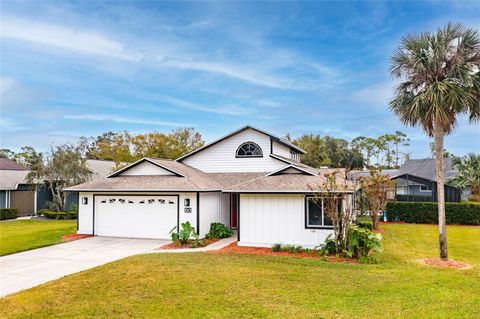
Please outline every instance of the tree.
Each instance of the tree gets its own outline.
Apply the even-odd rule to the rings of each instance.
[[[318,168],[322,166],[329,166],[332,164],[330,159],[327,153],[326,148],[324,141],[320,135],[306,134],[292,141],[293,143],[306,151],[308,153],[301,155],[301,162],[312,167]]]
[[[13,160],[25,167],[31,170],[35,170],[39,168],[42,164],[43,160],[43,154],[41,153],[36,152],[35,148],[28,146],[26,146],[21,148],[21,152],[13,154]]]
[[[466,156],[462,158],[454,158],[453,163],[459,171],[458,175],[449,181],[453,186],[460,188],[470,188],[471,193],[470,200],[480,202],[480,155],[471,153]]]
[[[478,31],[472,28],[466,28],[462,25],[449,23],[435,33],[409,34],[402,38],[399,46],[393,53],[390,72],[393,77],[402,79],[401,83],[396,87],[394,96],[390,103],[390,108],[399,118],[402,123],[413,126],[420,126],[429,136],[434,138],[437,180],[440,255],[441,259],[447,259],[448,255],[445,218],[444,178],[443,163],[444,137],[454,129],[457,123],[457,119],[460,114],[468,114],[471,122],[477,122],[480,118],[480,39]]]
[[[324,181],[319,185],[310,185],[309,187],[315,194],[312,200],[317,201],[318,206],[323,204],[323,209],[332,222],[334,234],[335,243],[337,254],[344,255],[347,253],[348,247],[348,235],[352,224],[356,216],[356,212],[355,211],[350,203],[348,196],[346,192],[352,185],[348,185],[346,177],[348,172],[342,171],[338,169],[324,174]]]
[[[88,181],[90,178],[90,172],[86,165],[85,159],[82,154],[83,150],[79,146],[75,146],[70,144],[67,144],[55,147],[51,147],[44,160],[27,175],[27,182],[31,184],[36,184],[46,182],[52,195],[52,209],[64,211],[66,202],[66,196],[63,190],[68,187]]]
[[[196,132],[193,128],[180,128],[166,134],[159,132],[152,132],[140,134],[132,134],[126,131],[117,133],[109,132],[103,134],[99,136],[91,142],[87,138],[82,138],[81,143],[87,146],[86,156],[91,159],[110,160],[116,163],[117,168],[133,162],[144,157],[175,159],[185,154],[203,146],[204,142],[200,133]]]
[[[365,198],[371,217],[374,229],[378,229],[378,224],[380,213],[385,210],[388,200],[394,198],[396,181],[390,179],[388,175],[384,175],[381,170],[374,170],[372,169],[369,176],[360,177],[360,183],[362,191],[365,196]]]
[[[9,149],[0,149],[0,158],[14,159],[13,158],[13,157],[15,153]]]
[[[444,148],[443,151],[443,158],[451,158],[455,157],[454,154],[451,153]],[[432,142],[429,145],[431,154],[434,158],[435,156],[435,144],[436,143]]]

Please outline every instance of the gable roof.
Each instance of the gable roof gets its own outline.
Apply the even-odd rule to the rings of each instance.
[[[281,175],[282,172],[292,169],[297,171],[301,174],[304,174],[312,176],[317,176],[317,174],[306,169],[292,164],[288,164],[288,165],[279,169],[269,173],[264,176],[268,176]]]
[[[250,125],[245,125],[239,129],[230,133],[229,134],[218,139],[198,149],[184,155],[175,160],[180,162],[186,158],[191,156],[218,143],[228,138],[246,130],[251,129],[261,133],[269,136],[273,140],[278,142],[300,153],[305,154],[306,151],[286,140],[277,136],[257,128]]]
[[[170,160],[149,158],[144,158],[112,174],[105,178],[94,180],[67,188],[65,191],[220,191],[222,188],[222,184],[207,174],[199,170],[185,164]],[[129,168],[145,161],[147,161],[164,169],[172,172],[175,175],[130,175],[124,176],[120,174]]]
[[[14,161],[10,159],[4,158],[0,158],[0,170],[9,170],[24,171],[28,171],[28,169]]]
[[[424,159],[411,159],[406,161],[400,168],[397,172],[396,177],[404,175],[411,175],[426,179],[432,181],[437,181],[435,158],[426,158]],[[458,173],[454,166],[451,158],[444,158],[444,165],[445,179],[447,180],[457,175]]]
[[[143,158],[131,164],[130,164],[123,168],[114,172],[107,176],[107,178],[119,176],[119,175],[140,164],[144,162],[148,162],[156,166],[166,170],[177,176],[181,177],[185,177],[186,176],[168,167],[170,165],[166,165],[164,164],[172,161],[168,160],[162,160],[150,158]]]

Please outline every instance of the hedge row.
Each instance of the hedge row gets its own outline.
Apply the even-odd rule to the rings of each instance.
[[[3,208],[5,209],[0,209],[0,220],[16,219],[18,216],[17,217],[18,212],[17,209],[13,208]]]
[[[396,196],[396,200],[399,201],[419,202],[431,202],[433,201],[432,196],[424,195],[409,195],[397,194]]]
[[[434,224],[438,223],[438,204],[435,202],[389,202],[386,207],[387,215],[387,220],[390,222],[425,223],[430,224]],[[453,203],[446,203],[446,223],[449,224],[472,225],[480,225],[480,203],[470,202],[457,202]]]
[[[55,212],[44,209],[43,209],[39,211],[38,214],[50,219],[62,220],[73,219],[77,219],[77,212],[73,211],[67,212]]]

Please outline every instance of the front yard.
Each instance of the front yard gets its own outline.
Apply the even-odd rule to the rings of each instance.
[[[437,256],[437,227],[432,225],[391,225],[383,225],[385,251],[376,265],[328,263],[324,261],[291,257],[209,253],[153,254],[135,256],[60,279],[0,300],[0,310],[4,318],[43,318],[54,317],[83,318],[87,317],[114,318],[138,317],[143,318],[476,318],[480,317],[480,227],[448,226],[450,257],[468,263],[474,267],[468,270],[442,269],[418,264],[415,259]]]
[[[0,222],[0,256],[1,256],[55,244],[62,242],[62,236],[76,232],[76,220],[16,220],[14,221],[8,221]]]

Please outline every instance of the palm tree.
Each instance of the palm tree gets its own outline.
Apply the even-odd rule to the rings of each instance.
[[[394,96],[390,103],[391,110],[397,114],[402,123],[412,126],[420,126],[430,137],[434,137],[436,164],[439,224],[440,258],[448,259],[445,219],[444,172],[443,162],[444,136],[452,131],[456,126],[458,117],[462,114],[467,114],[471,122],[480,121],[480,37],[477,29],[466,28],[462,25],[449,23],[435,33],[409,34],[402,38],[399,47],[395,50],[391,60],[391,75],[395,78],[399,78],[403,81],[396,87]]]
[[[453,164],[458,168],[459,174],[455,177],[449,181],[453,186],[461,188],[470,188],[471,194],[470,200],[476,201],[480,201],[480,155],[471,153],[463,158],[453,158]]]

